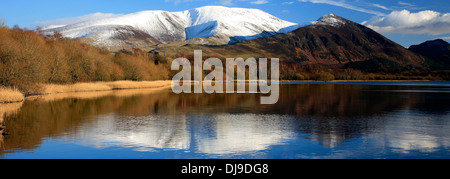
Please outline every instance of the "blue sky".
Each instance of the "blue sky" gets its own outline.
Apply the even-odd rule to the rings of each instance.
[[[9,26],[18,25],[21,27],[34,28],[38,25],[51,20],[76,17],[100,12],[101,13],[124,14],[145,10],[155,10],[180,11],[208,5],[219,5],[231,7],[256,8],[267,12],[282,19],[297,23],[305,23],[314,21],[326,14],[333,13],[358,23],[362,23],[367,26],[381,33],[396,42],[406,47],[426,41],[438,38],[442,38],[448,41],[450,40],[450,1],[446,0],[415,0],[411,1],[401,0],[154,0],[150,1],[138,0],[79,0],[75,1],[49,0],[0,0],[0,18],[4,18]]]

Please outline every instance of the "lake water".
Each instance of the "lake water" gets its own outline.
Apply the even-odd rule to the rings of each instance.
[[[161,159],[225,158],[229,159],[242,158],[250,159],[357,158],[450,158],[450,82],[344,82],[340,83],[283,83],[280,87],[280,97],[278,103],[273,105],[260,105],[260,94],[173,94],[170,89],[161,91],[143,90],[130,90],[106,92],[64,94],[32,98],[21,104],[0,104],[0,112],[6,125],[2,132],[8,134],[0,137],[0,158],[138,158]]]

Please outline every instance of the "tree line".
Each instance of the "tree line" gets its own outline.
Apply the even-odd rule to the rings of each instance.
[[[68,84],[80,82],[110,81],[125,80],[140,81],[161,80],[165,80],[169,79],[170,72],[167,64],[160,62],[159,57],[148,53],[139,49],[134,49],[130,51],[124,50],[117,53],[112,53],[106,49],[97,47],[82,43],[81,40],[75,39],[63,38],[61,34],[57,33],[51,35],[47,35],[34,31],[21,29],[17,26],[10,28],[3,26],[0,29],[0,86],[14,87],[26,94],[31,94],[39,89],[40,84],[50,83],[61,84]],[[157,63],[154,59],[158,59]]]

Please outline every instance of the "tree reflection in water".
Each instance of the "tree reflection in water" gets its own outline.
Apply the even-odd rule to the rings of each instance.
[[[103,148],[113,145],[133,146],[140,151],[149,151],[153,148],[171,148],[200,153],[217,154],[227,154],[267,150],[270,146],[288,142],[302,134],[308,135],[312,139],[318,141],[325,147],[334,148],[345,142],[358,138],[377,135],[382,131],[396,137],[386,143],[391,143],[391,147],[401,150],[410,150],[415,148],[401,143],[416,143],[418,148],[431,150],[439,146],[449,147],[448,143],[441,141],[449,135],[438,131],[449,128],[444,119],[450,110],[448,89],[436,87],[425,93],[413,90],[430,90],[430,87],[408,86],[337,85],[333,84],[288,84],[280,86],[280,99],[276,105],[260,105],[260,94],[174,94],[169,90],[158,91],[146,90],[131,90],[107,92],[63,94],[41,97],[26,101],[15,109],[14,115],[4,112],[8,135],[3,138],[0,153],[12,153],[26,149],[36,149],[46,137],[57,138],[79,138],[82,144]],[[405,110],[415,113],[411,116],[427,117],[427,125],[436,127],[427,129],[423,128],[415,134],[405,135],[393,128],[400,126],[405,127],[402,121],[411,122],[412,117],[404,114]],[[426,143],[416,140],[418,132],[425,135],[418,136],[436,142]],[[416,131],[421,127],[409,124]]]

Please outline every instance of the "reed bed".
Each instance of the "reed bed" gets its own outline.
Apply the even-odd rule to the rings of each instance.
[[[122,89],[133,89],[150,88],[154,88],[167,87],[171,85],[171,81],[167,80],[168,81],[125,81],[103,82],[83,83],[79,83],[67,85],[62,85],[48,84],[44,85],[44,91],[42,94],[69,93],[67,92],[87,92],[102,91],[106,91]]]
[[[64,93],[87,92],[94,92],[107,91],[127,89],[153,89],[166,88],[171,86],[171,80],[166,80],[164,81],[125,81],[103,82],[80,83],[60,85],[58,84],[43,84],[42,89],[33,95],[44,95]],[[12,103],[24,101],[25,98],[23,93],[16,89],[0,87],[0,103]]]
[[[113,89],[109,86],[100,82],[96,82],[92,83],[79,83],[64,85],[50,84],[46,84],[44,85],[43,90],[39,95],[52,94],[62,93],[77,92],[83,92],[102,91],[106,91],[111,90]]]
[[[103,82],[107,85],[113,89],[131,89],[150,88],[155,88],[166,87],[171,86],[171,81],[169,80],[163,80],[159,81],[138,81],[140,82],[132,81],[121,81],[107,82]]]
[[[24,101],[25,98],[24,97],[23,93],[22,93],[18,90],[14,88],[12,88],[0,87],[0,103],[15,103]]]

